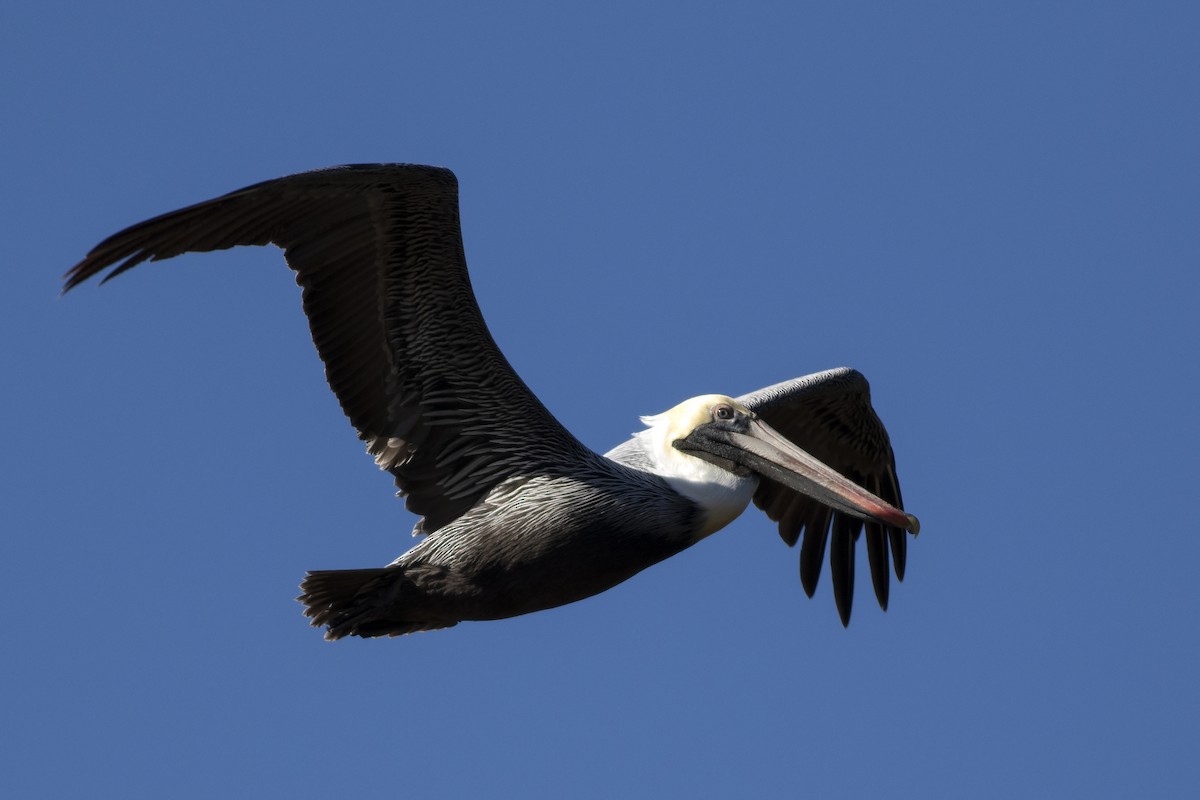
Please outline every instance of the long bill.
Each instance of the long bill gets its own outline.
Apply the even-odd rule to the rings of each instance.
[[[837,510],[864,519],[878,522],[917,534],[920,528],[919,519],[888,503],[831,468],[791,442],[759,419],[751,419],[745,432],[723,430],[718,435],[728,447],[719,454],[761,475],[776,481]]]

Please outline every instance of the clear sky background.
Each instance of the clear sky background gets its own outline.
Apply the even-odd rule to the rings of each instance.
[[[1191,3],[470,4],[207,2],[8,4],[0,15],[3,291],[2,604],[5,622],[0,793],[7,797],[843,797],[1184,796],[1197,785],[1197,480],[1200,313],[1200,11]],[[638,428],[637,418],[701,392],[737,393],[840,364],[863,370],[893,439],[907,505],[924,523],[886,615],[861,574],[851,628],[839,625],[827,574],[811,602],[800,591],[797,559],[760,512],[606,594],[550,612],[390,640],[324,642],[293,600],[305,569],[380,566],[410,546],[412,520],[358,442],[327,387],[279,250],[233,251],[144,266],[108,285],[58,297],[60,275],[102,238],[129,224],[266,178],[362,160],[445,164],[459,175],[467,253],[480,303],[496,338],[524,379],[585,443],[604,451]]]

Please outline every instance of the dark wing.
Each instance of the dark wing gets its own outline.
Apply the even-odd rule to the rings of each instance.
[[[392,472],[410,510],[424,518],[417,528],[429,534],[456,518],[504,478],[585,457],[586,449],[557,422],[511,368],[488,332],[471,289],[461,238],[456,178],[449,170],[427,166],[378,164],[334,167],[263,182],[135,225],[103,241],[64,277],[66,291],[111,267],[105,281],[144,261],[246,245],[278,244],[296,274],[314,341],[338,401],[380,466]]]
[[[871,406],[868,381],[854,369],[839,368],[787,381],[741,396],[738,400],[796,445],[897,508],[903,508],[892,448],[885,428]],[[865,522],[834,510],[774,481],[762,479],[753,501],[779,524],[780,535],[790,547],[804,534],[800,552],[800,574],[803,587],[810,597],[815,593],[827,545],[830,541],[830,563],[835,600],[843,624],[850,622],[853,594],[855,546]],[[868,557],[875,593],[882,608],[887,609],[889,588],[888,561],[889,541],[896,577],[903,580],[906,554],[905,530],[869,522],[865,523]]]

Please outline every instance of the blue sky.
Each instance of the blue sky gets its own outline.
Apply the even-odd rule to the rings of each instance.
[[[210,3],[10,4],[0,15],[5,291],[0,301],[5,365],[3,487],[6,632],[0,792],[9,797],[516,796],[532,797],[929,796],[1179,796],[1197,784],[1196,482],[1200,235],[1200,12],[1187,3],[817,4],[560,5]],[[827,576],[810,602],[799,587],[796,557],[759,512],[604,595],[547,613],[391,640],[324,642],[292,600],[305,569],[382,565],[409,546],[412,521],[359,444],[324,384],[291,278],[277,250],[235,251],[144,266],[112,283],[58,298],[59,276],[104,236],[138,220],[260,180],[325,165],[365,161],[435,162],[459,174],[467,254],[480,303],[495,337],[530,386],[585,443],[604,451],[638,427],[637,418],[701,392],[740,393],[797,375],[846,364],[866,373],[895,446],[906,502],[924,524],[886,615],[861,579],[851,628],[839,625]]]

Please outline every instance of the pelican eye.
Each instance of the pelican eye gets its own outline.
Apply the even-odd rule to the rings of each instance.
[[[714,420],[729,420],[735,418],[735,411],[731,406],[723,404],[715,407],[712,412]]]

